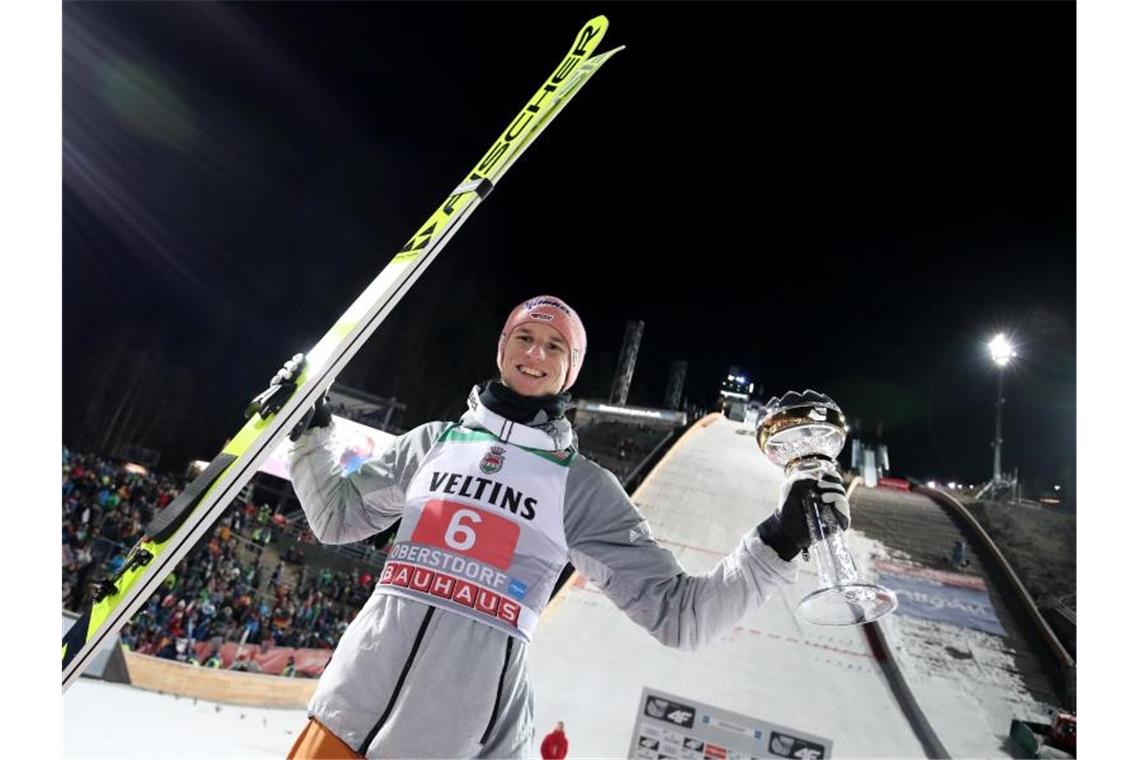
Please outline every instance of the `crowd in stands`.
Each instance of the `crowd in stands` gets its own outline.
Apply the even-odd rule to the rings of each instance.
[[[272,570],[241,557],[239,538],[229,524],[235,517],[231,515],[224,517],[205,547],[184,561],[122,631],[122,641],[140,653],[174,657],[176,641],[244,641],[255,646],[265,643],[284,647],[332,649],[370,593],[373,579],[370,573],[354,577],[347,573],[299,568],[300,581],[295,585],[286,584],[286,563],[280,560]]]
[[[375,577],[366,569],[357,574],[304,565],[302,549],[293,549],[277,561],[265,564],[263,551],[277,528],[267,507],[234,503],[221,518],[206,541],[185,558],[120,633],[123,643],[135,651],[174,659],[192,647],[194,641],[232,641],[302,648],[333,648],[371,592]],[[183,484],[170,477],[131,473],[115,463],[94,456],[74,454],[65,449],[63,473],[63,607],[79,611],[90,601],[90,585],[100,577],[113,575],[122,565],[128,552],[154,514],[172,500]]]
[[[64,447],[62,487],[63,504],[62,531],[63,600],[65,608],[79,610],[87,600],[87,588],[94,571],[105,564],[114,573],[123,564],[126,550],[140,538],[144,527],[159,509],[167,505],[180,491],[183,483],[171,477],[133,473],[114,463],[92,455],[76,454]]]

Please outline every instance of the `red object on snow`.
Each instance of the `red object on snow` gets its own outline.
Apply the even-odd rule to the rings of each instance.
[[[1048,734],[1054,745],[1075,754],[1076,750],[1076,718],[1073,714],[1059,710],[1055,715]]]
[[[899,478],[883,477],[878,480],[877,486],[880,487],[906,491],[910,491],[910,485],[908,481]]]
[[[550,733],[545,736],[540,747],[540,753],[543,760],[560,760],[566,757],[568,750],[568,741],[563,731],[556,728]]]

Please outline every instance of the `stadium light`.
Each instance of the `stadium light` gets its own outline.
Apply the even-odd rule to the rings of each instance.
[[[995,437],[991,445],[994,449],[993,472],[991,486],[996,495],[999,486],[1002,482],[1001,461],[1002,429],[1002,410],[1004,405],[1003,388],[1004,371],[1012,359],[1017,357],[1017,352],[1004,333],[999,333],[987,343],[992,359],[998,368],[998,396],[996,407]]]
[[[1006,337],[1004,333],[999,333],[990,341],[988,345],[993,361],[1000,367],[1005,367],[1009,363],[1011,359],[1017,356],[1015,349]]]

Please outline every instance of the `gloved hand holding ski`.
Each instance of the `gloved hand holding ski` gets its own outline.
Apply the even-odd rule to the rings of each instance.
[[[761,539],[775,550],[782,559],[789,561],[826,535],[847,530],[850,525],[850,507],[840,478],[832,473],[826,473],[819,478],[804,476],[788,479],[782,484],[780,492],[780,508],[759,526],[758,531]],[[817,513],[821,524],[815,524]]]
[[[284,363],[283,367],[271,379],[269,387],[250,402],[245,412],[246,420],[258,413],[265,419],[277,413],[296,389],[297,381],[306,362],[305,354],[297,353]],[[307,429],[328,427],[332,422],[332,416],[328,405],[327,390],[293,428],[289,436],[290,441],[296,441]]]

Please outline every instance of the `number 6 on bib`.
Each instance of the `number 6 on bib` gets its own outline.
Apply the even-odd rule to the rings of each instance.
[[[476,535],[472,527],[462,523],[462,518],[468,518],[473,525],[483,521],[478,512],[472,509],[460,509],[455,511],[448,526],[444,539],[448,547],[460,551],[470,550],[475,543]]]
[[[520,525],[507,518],[463,504],[442,500],[431,500],[424,505],[423,512],[411,537],[412,543],[431,546],[468,557],[506,571],[510,569],[520,533]]]

